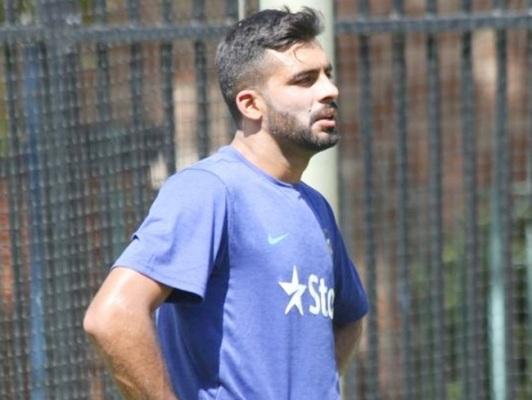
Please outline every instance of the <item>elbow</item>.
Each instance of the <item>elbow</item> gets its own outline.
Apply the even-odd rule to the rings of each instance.
[[[103,328],[102,317],[96,308],[92,303],[85,313],[83,320],[83,329],[86,335],[93,340],[97,340],[95,339],[102,334]]]
[[[151,322],[150,313],[143,308],[137,307],[133,304],[122,301],[120,299],[101,296],[97,294],[87,309],[83,319],[83,328],[86,334],[91,340],[97,344],[113,340],[122,335],[126,326],[137,325],[145,321]]]
[[[101,306],[99,302],[93,301],[87,309],[83,319],[83,328],[86,335],[94,342],[98,343],[104,341],[109,336],[114,334],[113,330],[117,328],[117,324],[120,319],[120,315],[114,310],[112,305],[108,304],[105,307]]]

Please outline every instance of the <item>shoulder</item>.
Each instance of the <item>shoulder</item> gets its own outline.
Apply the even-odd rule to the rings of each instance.
[[[261,176],[254,171],[242,157],[233,149],[229,146],[224,146],[216,153],[185,168],[176,174],[178,177],[174,179],[178,181],[186,177],[191,181],[200,180],[199,184],[211,184],[215,186],[223,186],[228,195],[238,197],[239,193],[248,191],[264,180]],[[181,177],[178,176],[185,175]]]
[[[204,168],[200,163],[196,163],[179,171],[167,178],[160,188],[155,200],[150,209],[161,208],[166,211],[170,206],[173,210],[177,207],[188,209],[196,208],[200,204],[204,205],[210,202],[218,204],[222,204],[226,202],[228,190],[225,182],[218,174],[208,168]]]
[[[202,181],[210,182],[217,181],[227,189],[229,189],[241,182],[246,170],[243,165],[242,161],[234,155],[229,146],[225,146],[212,155],[201,160],[183,169],[176,174],[177,181],[186,177],[190,179],[198,179]]]
[[[172,175],[164,182],[159,191],[158,197],[171,198],[198,197],[196,196],[206,197],[210,193],[217,195],[223,194],[226,190],[224,182],[214,174],[201,169],[187,168]]]
[[[178,191],[183,192],[185,189],[194,192],[202,192],[223,191],[227,189],[227,180],[225,176],[226,165],[228,161],[218,153],[196,162],[182,169],[169,177],[162,185],[161,191]]]

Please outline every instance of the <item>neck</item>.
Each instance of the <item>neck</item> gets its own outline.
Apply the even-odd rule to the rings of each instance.
[[[290,183],[296,183],[300,181],[303,173],[313,153],[306,152],[286,146],[283,146],[268,133],[262,130],[257,131],[252,134],[247,134],[241,130],[237,130],[231,145],[237,149],[247,160],[268,174],[282,181]]]

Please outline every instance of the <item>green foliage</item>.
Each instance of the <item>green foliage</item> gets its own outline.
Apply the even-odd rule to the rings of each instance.
[[[461,399],[465,394],[465,376],[461,372],[465,364],[473,361],[465,359],[464,349],[466,345],[467,329],[472,329],[467,320],[467,293],[471,289],[467,287],[466,275],[470,267],[466,255],[467,243],[465,218],[462,213],[455,226],[450,226],[443,243],[443,260],[445,327],[444,334],[448,356],[446,369],[448,373],[447,392],[449,399]],[[513,340],[516,345],[515,354],[521,369],[518,374],[521,380],[516,391],[524,393],[527,384],[525,377],[531,376],[532,356],[525,348],[527,343],[532,343],[532,310],[530,309],[532,290],[527,284],[527,256],[526,229],[532,225],[532,210],[530,198],[525,195],[514,195],[512,207],[511,264],[513,279],[508,288],[514,300],[510,317],[514,318],[513,325]],[[483,195],[478,201],[479,206],[476,230],[478,251],[477,268],[474,279],[476,312],[475,323],[483,324],[478,331],[482,336],[473,339],[483,344],[479,347],[484,348],[484,354],[478,356],[485,361],[481,365],[485,370],[481,372],[481,376],[489,376],[489,353],[488,324],[490,281],[490,238],[493,218],[489,202],[489,195]],[[416,351],[415,359],[421,359],[427,351],[433,351],[434,327],[434,318],[438,318],[431,305],[434,282],[429,279],[430,269],[430,256],[421,255],[411,263],[411,278],[416,320],[415,334],[421,346]],[[484,381],[483,385],[490,384]],[[486,385],[485,390],[490,390]]]
[[[4,104],[0,104],[0,158],[7,157],[8,153],[8,117],[7,112]],[[5,93],[6,89],[5,84],[5,79],[0,79],[0,98],[5,99]]]
[[[511,242],[511,273],[514,279],[506,284],[514,302],[511,312],[514,349],[516,358],[520,359],[518,363],[522,369],[518,374],[519,378],[529,376],[532,363],[532,355],[518,347],[526,347],[526,343],[531,340],[531,319],[532,311],[529,307],[531,303],[532,288],[527,286],[527,264],[531,261],[526,259],[526,230],[532,223],[532,210],[530,198],[530,194],[513,196],[512,215],[511,219],[512,230],[509,234]],[[460,342],[465,333],[465,327],[461,321],[464,316],[466,304],[464,304],[465,294],[468,289],[466,286],[465,275],[468,268],[465,251],[466,247],[465,220],[458,224],[459,228],[449,234],[445,241],[444,254],[445,300],[446,316],[450,316],[445,337],[450,338],[450,347],[458,349],[450,363],[457,366],[462,362],[460,350],[463,346]],[[478,252],[478,267],[475,279],[476,289],[476,300],[480,306],[484,305],[483,315],[478,316],[477,321],[482,321],[485,325],[481,330],[486,336],[474,339],[487,342],[489,304],[490,278],[490,236],[492,228],[492,212],[487,201],[481,201],[484,206],[480,209],[477,228]],[[454,394],[462,384],[462,376],[456,375],[456,386],[451,386]],[[526,382],[517,382],[517,393],[525,390]],[[481,346],[486,349],[485,360],[489,359],[489,343]],[[449,392],[450,398],[459,398],[452,396]]]
[[[447,399],[450,400],[460,400],[463,398],[462,391],[462,387],[460,383],[460,382],[455,381],[450,383],[446,386],[447,392]]]
[[[0,158],[7,158],[8,152],[8,129],[7,118],[3,115],[1,116],[0,117]],[[0,88],[0,95],[3,93]]]
[[[93,7],[93,1],[91,0],[80,0],[80,9],[82,17],[82,24],[85,25],[89,25],[93,23],[94,22]]]
[[[531,201],[532,194],[527,195],[525,194],[518,198],[514,205],[514,220],[513,220],[515,229],[514,238],[512,242],[512,254],[517,264],[525,265],[527,262],[526,228],[532,225],[532,199]]]

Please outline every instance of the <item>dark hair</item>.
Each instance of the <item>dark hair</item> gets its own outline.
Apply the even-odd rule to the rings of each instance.
[[[245,88],[261,82],[264,71],[260,69],[259,63],[263,58],[266,49],[284,51],[295,43],[312,41],[323,29],[320,17],[315,10],[305,7],[299,12],[293,13],[286,7],[281,10],[263,10],[238,22],[230,29],[225,38],[218,46],[216,57],[216,64],[221,91],[231,113],[237,124],[241,122],[241,115],[236,105],[236,96],[238,92]]]

